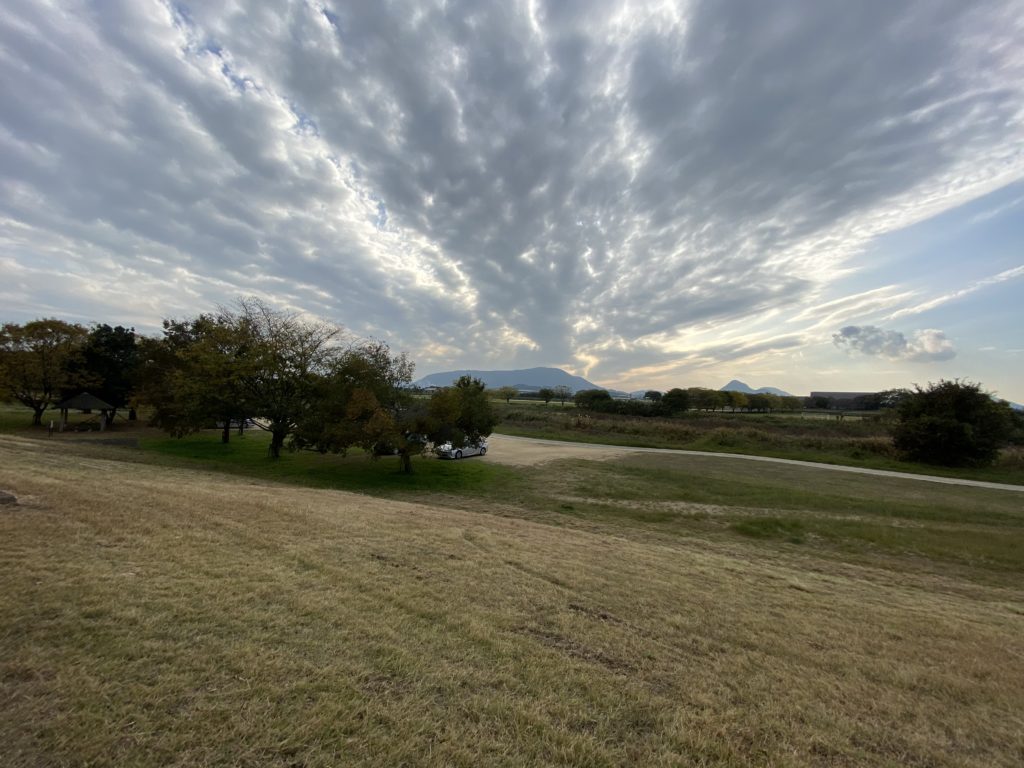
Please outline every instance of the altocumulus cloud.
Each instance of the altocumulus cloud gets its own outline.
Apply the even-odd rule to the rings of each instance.
[[[7,0],[0,21],[0,270],[0,304],[24,317],[47,313],[157,325],[161,316],[199,311],[244,292],[339,321],[358,332],[386,336],[428,366],[557,364],[598,369],[612,381],[632,366],[655,365],[665,372],[713,357],[760,353],[779,332],[751,338],[749,322],[808,306],[870,238],[1024,174],[1024,62],[1018,51],[1021,17],[1016,1],[907,3],[791,2],[482,2],[471,0],[439,2],[121,2],[45,4]],[[810,327],[799,322],[785,330],[791,340]]]
[[[879,356],[894,360],[906,360],[914,362],[932,362],[953,359],[956,355],[956,351],[952,343],[941,330],[927,329],[915,331],[909,340],[903,333],[867,325],[865,326],[846,326],[833,335],[833,343],[838,347],[872,356]]]

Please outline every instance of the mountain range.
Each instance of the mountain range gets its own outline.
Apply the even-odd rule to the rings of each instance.
[[[487,371],[483,370],[458,370],[441,372],[427,375],[413,383],[418,387],[441,386],[449,386],[461,376],[466,375],[479,379],[485,383],[488,388],[497,388],[505,386],[515,387],[521,391],[535,391],[545,387],[567,386],[574,392],[587,389],[603,389],[582,377],[572,375],[560,368],[538,367],[537,368]]]
[[[780,396],[792,396],[788,393],[775,387],[768,386],[755,389],[741,381],[734,379],[719,389],[722,391],[732,391],[741,392],[745,394],[774,394]]]
[[[524,392],[535,391],[545,387],[567,386],[573,392],[589,389],[605,389],[615,397],[627,397],[642,398],[646,390],[639,390],[635,392],[625,392],[597,385],[582,377],[573,375],[559,368],[547,367],[506,370],[457,370],[440,372],[427,375],[414,382],[416,387],[449,386],[460,377],[466,375],[479,379],[489,388],[509,386]],[[739,391],[747,394],[768,393],[784,396],[789,396],[783,390],[773,387],[762,387],[757,390],[738,380],[733,380],[721,388],[721,391]]]

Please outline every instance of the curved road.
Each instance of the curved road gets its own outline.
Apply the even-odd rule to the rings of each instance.
[[[665,449],[575,442],[492,434],[489,439],[490,449],[487,456],[498,462],[517,464],[530,464],[561,458],[592,458],[603,459],[630,453],[644,453],[712,457],[790,465],[858,474],[913,480],[951,485],[966,486],[1024,493],[1024,485],[1017,485],[959,478],[928,475],[762,456],[677,449]]]

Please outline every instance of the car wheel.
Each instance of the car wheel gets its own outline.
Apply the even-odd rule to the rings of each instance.
[[[455,456],[456,459],[460,459],[464,456],[463,455],[462,451],[456,451]]]
[[[482,456],[486,454],[487,450],[485,447],[481,447],[478,454]]]

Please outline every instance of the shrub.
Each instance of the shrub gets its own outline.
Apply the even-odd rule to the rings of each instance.
[[[918,387],[902,399],[898,406],[898,418],[893,430],[894,444],[902,458],[945,466],[985,466],[994,462],[1002,446],[1006,445],[1014,427],[1014,417],[1007,403],[996,400],[977,383],[943,380],[924,389]]]

